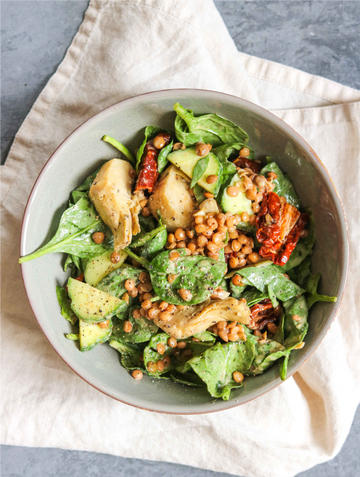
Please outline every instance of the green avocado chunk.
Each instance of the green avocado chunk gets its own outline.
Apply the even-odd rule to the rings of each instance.
[[[202,157],[196,154],[195,148],[192,147],[181,150],[174,151],[167,156],[168,160],[183,171],[187,175],[192,179],[194,169],[198,161],[202,159]],[[222,165],[216,155],[210,152],[208,156],[209,160],[208,164],[203,174],[197,182],[201,187],[213,194],[216,195],[220,186],[220,181],[219,179],[215,182],[211,184],[207,183],[207,178],[211,175],[215,175],[220,179],[222,171]]]
[[[80,319],[89,323],[96,323],[107,320],[108,318],[112,317],[123,302],[122,300],[107,293],[94,288],[87,284],[71,278],[68,279],[68,293],[71,300],[71,308],[73,311]]]
[[[249,216],[254,215],[251,207],[252,203],[251,200],[247,199],[245,193],[241,191],[239,193],[236,197],[233,197],[228,194],[228,188],[231,186],[235,186],[237,183],[242,181],[237,172],[231,180],[228,186],[224,189],[223,194],[221,198],[221,206],[224,213],[228,212],[240,215],[244,212],[248,212]]]

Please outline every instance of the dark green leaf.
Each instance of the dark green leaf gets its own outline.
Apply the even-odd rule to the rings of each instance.
[[[117,297],[121,298],[126,291],[125,286],[125,280],[131,279],[135,282],[135,286],[139,284],[139,279],[140,273],[144,271],[144,270],[138,268],[127,266],[123,266],[104,277],[99,283],[96,288]]]
[[[199,256],[188,256],[184,249],[177,249],[180,256],[177,260],[172,261],[169,257],[171,251],[165,251],[156,256],[152,261],[149,270],[154,291],[161,299],[173,304],[182,305],[191,305],[204,302],[213,292],[224,276],[226,269],[226,263],[214,260],[207,257]],[[183,300],[177,292],[180,288],[188,290],[192,293],[192,299],[187,302]],[[167,279],[168,274],[177,275],[177,278],[170,284]]]
[[[164,371],[156,371],[152,373],[148,371],[147,365],[151,362],[157,363],[158,361],[163,359],[167,355],[171,355],[173,348],[169,347],[167,342],[169,337],[169,335],[165,333],[159,333],[151,338],[149,344],[145,347],[143,355],[144,361],[144,365],[147,370],[147,373],[152,376],[157,377],[163,374],[168,372],[172,368],[172,364],[164,369]],[[157,351],[157,345],[161,343],[165,348],[165,353],[160,355]]]
[[[158,171],[160,175],[163,170],[164,170],[168,162],[167,157],[170,152],[172,152],[173,145],[173,141],[171,141],[171,143],[160,150],[157,161],[158,165]]]
[[[208,114],[196,117],[191,110],[187,110],[178,103],[173,106],[177,116],[175,120],[175,130],[178,140],[188,146],[194,145],[198,142],[210,143],[214,147],[227,143],[247,142],[248,136],[245,131],[234,123],[216,114]]]
[[[266,166],[261,170],[260,174],[266,176],[267,172],[275,172],[277,175],[277,179],[273,180],[275,187],[273,191],[280,196],[284,196],[289,203],[297,208],[301,208],[301,201],[296,193],[293,185],[289,178],[284,175],[281,170],[274,161]]]
[[[120,353],[121,357],[121,363],[123,367],[129,370],[139,369],[145,372],[143,364],[140,360],[143,351],[141,346],[129,343],[122,342],[118,340],[111,340],[109,344]]]
[[[192,173],[192,179],[191,183],[190,188],[193,188],[195,185],[201,178],[204,174],[208,166],[210,158],[208,154],[207,156],[206,156],[202,158],[196,163]]]
[[[244,374],[248,371],[254,358],[254,344],[249,341],[243,343],[234,342],[223,345],[219,343],[205,351],[202,355],[193,358],[188,362],[191,367],[206,384],[208,390],[212,397],[221,398],[225,400],[229,400],[231,389],[242,387],[242,383],[235,382],[232,375],[236,370]]]
[[[69,299],[66,291],[64,287],[57,286],[56,289],[56,293],[59,305],[60,305],[61,311],[61,315],[68,321],[73,325],[77,322],[78,318],[74,313],[71,308]]]
[[[151,240],[162,231],[166,230],[166,226],[164,225],[160,225],[160,226],[150,231],[138,238],[138,237],[135,238],[130,245],[131,248],[136,248],[144,246],[145,244]]]
[[[197,184],[193,187],[193,190],[197,203],[200,204],[205,200],[206,200],[206,196],[205,198],[204,192],[206,192],[202,187]]]
[[[97,174],[105,162],[99,166],[75,189],[75,191],[79,191],[88,192]]]
[[[149,341],[153,335],[157,333],[158,327],[151,321],[141,316],[141,317],[135,320],[132,316],[132,312],[135,307],[128,308],[127,320],[130,321],[133,327],[131,332],[124,332],[124,323],[120,321],[116,321],[113,326],[112,335],[113,338],[122,342],[141,343]]]
[[[44,246],[31,254],[19,259],[19,263],[23,263],[49,253],[62,252],[68,253],[81,258],[87,258],[104,254],[111,248],[109,240],[112,236],[109,230],[101,220],[97,218],[97,213],[93,205],[88,198],[84,196],[73,206],[65,210],[60,220],[57,232],[51,240]],[[104,232],[107,237],[102,244],[96,244],[92,239],[92,234],[99,231]]]
[[[148,242],[144,246],[141,251],[141,256],[146,259],[150,261],[154,259],[157,255],[163,251],[167,241],[167,232],[165,228],[162,230]]]
[[[284,274],[280,273],[272,263],[271,265],[263,266],[246,267],[237,272],[255,287],[263,293],[267,292],[267,286],[271,285],[274,296],[282,301],[286,301],[303,293],[304,291],[296,284],[284,276]]]

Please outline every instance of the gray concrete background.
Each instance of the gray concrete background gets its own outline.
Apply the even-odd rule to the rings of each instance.
[[[349,86],[360,89],[360,1],[286,1],[219,1],[215,2],[238,48],[244,52],[295,67],[314,74],[320,75]],[[1,0],[1,158],[4,162],[16,132],[39,94],[50,77],[56,70],[81,22],[88,2],[83,0],[71,1],[7,1]],[[102,454],[63,450],[2,446],[1,477],[75,477],[156,476],[223,477],[230,475],[177,465],[116,457]],[[354,477],[360,474],[360,414],[358,410],[350,433],[341,451],[335,459],[302,473],[297,477]]]

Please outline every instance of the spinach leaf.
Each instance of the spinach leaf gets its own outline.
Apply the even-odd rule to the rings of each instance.
[[[89,191],[90,188],[97,174],[105,162],[99,166],[76,188],[74,192],[76,191],[85,192]]]
[[[284,353],[286,350],[284,346],[277,342],[272,340],[259,340],[262,341],[267,341],[263,343],[258,342],[255,347],[255,356],[254,360],[250,369],[250,374],[255,375],[261,374],[272,365],[275,361],[284,356]]]
[[[61,252],[68,253],[81,258],[88,258],[104,254],[111,248],[110,243],[111,232],[97,216],[97,212],[87,196],[83,196],[76,204],[65,210],[60,220],[57,232],[54,236],[47,244],[36,251],[26,256],[19,259],[19,263],[23,263],[42,256],[48,253]],[[107,235],[105,241],[101,244],[96,244],[92,238],[92,233],[101,231]]]
[[[59,305],[60,305],[61,311],[60,311],[62,316],[73,325],[77,322],[78,318],[74,313],[71,308],[69,299],[66,291],[63,287],[57,286],[56,289],[56,293]]]
[[[167,233],[166,227],[163,229],[148,242],[144,245],[141,251],[141,257],[145,258],[145,259],[150,261],[154,259],[164,248],[166,244],[167,240]]]
[[[193,188],[195,185],[201,178],[204,174],[208,166],[210,160],[210,156],[208,155],[199,160],[194,167],[192,174],[192,178],[190,188]]]
[[[143,259],[137,260],[148,268],[155,293],[162,299],[172,304],[183,305],[191,305],[204,302],[213,292],[216,287],[221,281],[225,274],[226,268],[226,263],[214,260],[210,258],[201,256],[188,256],[184,249],[178,249],[179,259],[172,261],[170,258],[171,251],[165,251],[156,256],[151,262],[151,264],[144,264]],[[178,293],[178,289],[185,289],[190,291],[192,296],[191,300],[187,301],[183,300]],[[177,275],[177,278],[170,284],[166,277],[170,274]]]
[[[208,114],[195,117],[192,111],[186,109],[178,103],[173,107],[177,114],[175,121],[175,130],[178,140],[187,146],[191,146],[199,142],[209,143],[216,147],[226,143],[244,142],[248,142],[248,136],[244,130],[230,121],[216,114]]]
[[[147,126],[145,129],[144,134],[144,138],[143,142],[139,148],[136,155],[136,170],[137,174],[139,172],[139,168],[141,161],[142,156],[144,152],[145,144],[146,146],[147,141],[153,138],[159,133],[164,130],[156,126]]]
[[[289,350],[301,343],[306,335],[308,328],[308,324],[307,320],[308,314],[308,309],[305,297],[301,296],[289,300],[283,303],[285,312],[284,323],[284,333],[285,337],[284,344],[285,348]]]
[[[234,285],[232,282],[232,280],[230,280],[230,290],[231,296],[237,299],[241,297],[241,298],[243,297],[243,293],[247,286],[247,285],[242,286]]]
[[[253,149],[246,144],[242,142],[236,142],[234,143],[230,143],[224,144],[213,149],[212,148],[212,152],[218,157],[220,161],[224,163],[228,161],[228,159],[236,153],[236,155],[233,159],[237,158],[239,154],[238,153],[242,148],[246,147],[250,150],[250,154],[247,159],[254,159],[254,153]],[[233,165],[232,161],[227,164]],[[234,165],[235,170],[232,175],[237,171]]]
[[[144,368],[143,363],[139,360],[142,356],[142,347],[134,344],[122,342],[119,340],[112,340],[108,343],[121,354],[121,362],[122,366],[128,370],[140,369],[144,372],[146,372]]]
[[[71,198],[69,202],[69,207],[75,204],[81,199],[85,196],[87,196],[88,192],[75,190],[71,193]]]
[[[167,157],[170,152],[172,152],[173,144],[173,140],[171,141],[172,142],[160,150],[157,160],[159,175],[164,170],[168,162]]]
[[[185,340],[187,343],[187,349],[191,349],[192,353],[191,357],[186,359],[184,363],[181,357],[178,359],[178,363],[175,370],[181,373],[185,373],[191,370],[190,360],[194,358],[193,357],[201,355],[205,351],[210,348],[214,346],[214,340],[206,342],[193,342],[191,339]]]
[[[135,282],[135,286],[139,284],[139,279],[140,273],[144,271],[144,270],[133,267],[127,266],[123,266],[104,277],[99,283],[96,288],[109,294],[117,297],[121,298],[126,291],[125,286],[125,280],[131,279]],[[134,300],[130,300],[131,304]]]
[[[167,229],[165,225],[160,225],[160,226],[150,231],[143,235],[139,238],[135,238],[133,242],[130,245],[131,248],[135,248],[144,246],[145,244],[151,240],[161,232]]]
[[[154,218],[154,217],[151,216],[145,217],[144,216],[140,214],[138,217],[142,232],[143,231],[148,232],[156,228],[156,222]]]
[[[233,372],[238,371],[244,374],[248,371],[254,358],[254,344],[249,341],[243,343],[239,342],[227,343],[223,345],[219,343],[205,351],[202,355],[192,358],[188,363],[198,376],[206,383],[208,391],[212,397],[221,398],[224,400],[229,400],[231,389],[242,387],[243,383],[238,383],[233,380]]]
[[[82,263],[80,258],[70,254],[68,254],[63,267],[64,271],[66,272],[69,268],[70,267],[72,275],[79,275],[79,272],[83,272],[83,268]]]
[[[297,296],[305,292],[298,285],[287,278],[275,268],[273,264],[271,264],[264,266],[260,266],[246,267],[238,271],[237,273],[246,278],[247,281],[263,293],[267,292],[267,288],[270,284],[274,296],[281,301],[285,301]]]
[[[253,287],[242,293],[240,298],[245,298],[249,307],[251,307],[263,300],[269,297],[268,293],[264,293],[260,291]]]
[[[271,285],[268,285],[267,289],[268,291],[268,295],[272,303],[272,305],[275,309],[279,304],[276,298],[276,296]]]
[[[317,293],[317,288],[321,277],[320,273],[315,274],[311,273],[310,268],[311,262],[308,256],[300,265],[289,272],[292,278],[298,282],[306,290],[307,304],[309,309],[314,303],[318,301],[327,302],[337,302],[337,297],[333,297],[325,295],[321,295]]]
[[[200,186],[197,183],[193,188],[193,190],[196,200],[198,204],[201,204],[206,198],[204,194],[205,190]]]
[[[171,379],[175,382],[180,384],[189,385],[187,386],[197,387],[204,386],[204,383],[194,372],[180,373],[176,371],[172,371],[170,375]]]
[[[172,369],[172,363],[162,371],[149,372],[147,367],[150,362],[156,363],[161,360],[167,355],[171,355],[173,348],[169,347],[167,342],[169,335],[165,333],[160,333],[151,337],[149,344],[145,348],[143,353],[144,365],[147,370],[147,374],[153,376],[158,377]],[[157,345],[161,343],[165,348],[165,353],[160,355],[157,351]]]
[[[261,170],[260,174],[266,176],[266,172],[275,172],[277,176],[277,179],[273,180],[275,187],[273,191],[280,196],[284,196],[289,203],[297,208],[301,208],[301,201],[296,193],[293,185],[289,178],[285,175],[283,173],[276,163],[270,163]]]
[[[127,158],[130,163],[134,166],[136,165],[136,162],[134,157],[130,152],[123,144],[111,137],[106,135],[102,136],[102,140],[110,144],[121,152]]]
[[[118,320],[113,326],[112,335],[113,338],[122,342],[139,343],[148,342],[155,333],[156,335],[158,328],[155,323],[143,317],[136,319],[132,318],[132,312],[135,307],[128,308],[127,320],[131,322],[132,326],[132,332],[125,332],[123,326],[124,328],[124,323]]]

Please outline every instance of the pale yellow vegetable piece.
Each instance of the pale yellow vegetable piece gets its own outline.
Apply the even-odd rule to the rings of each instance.
[[[230,297],[226,299],[218,301],[207,301],[201,305],[187,306],[179,309],[172,315],[170,320],[166,321],[162,321],[159,317],[154,317],[154,322],[164,331],[177,339],[185,339],[196,334],[204,331],[211,326],[220,321],[234,321],[247,325],[250,321],[250,310],[245,301]]]
[[[113,159],[104,164],[98,173],[90,189],[89,196],[95,207],[105,224],[109,226],[113,233],[114,237],[114,250],[119,251],[130,244],[133,236],[140,232],[140,228],[138,220],[138,215],[140,211],[140,205],[138,199],[132,194],[135,172],[131,165],[126,161],[118,159]]]
[[[185,228],[190,227],[192,217],[192,213],[197,204],[190,194],[190,179],[179,169],[171,164],[161,175],[155,186],[153,194],[150,197],[148,205],[153,216],[157,218],[157,211],[159,209],[163,223],[166,225],[168,231],[172,232],[179,228]]]

